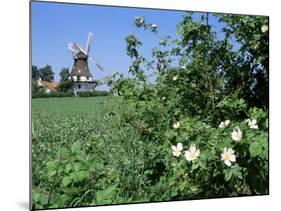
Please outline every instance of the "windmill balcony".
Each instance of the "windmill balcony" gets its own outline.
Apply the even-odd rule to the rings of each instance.
[[[80,76],[72,76],[72,80],[75,82],[92,82],[93,80],[93,78],[92,77]]]

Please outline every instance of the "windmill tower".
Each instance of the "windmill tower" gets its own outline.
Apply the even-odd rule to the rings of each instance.
[[[96,86],[97,85],[96,81],[94,81],[88,65],[88,59],[94,63],[102,72],[104,70],[103,69],[89,54],[92,41],[93,37],[93,33],[89,32],[85,50],[78,45],[78,44],[74,42],[69,43],[68,48],[70,50],[74,60],[73,66],[69,77],[74,83],[74,94],[76,95],[82,92],[92,92]]]

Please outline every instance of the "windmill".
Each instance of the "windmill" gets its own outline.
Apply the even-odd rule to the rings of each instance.
[[[74,42],[69,43],[68,45],[68,49],[69,49],[73,57],[74,61],[72,69],[69,78],[70,79],[74,82],[74,91],[75,95],[82,92],[89,92],[93,91],[97,84],[93,79],[93,77],[89,69],[88,63],[88,59],[94,63],[98,68],[99,70],[103,71],[103,67],[97,63],[97,61],[89,55],[90,50],[93,38],[93,33],[89,32],[87,41],[85,49],[84,49]]]

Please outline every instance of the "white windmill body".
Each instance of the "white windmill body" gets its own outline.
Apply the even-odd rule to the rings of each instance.
[[[93,33],[89,33],[88,36],[86,47],[85,49],[81,48],[77,43],[70,43],[67,48],[71,51],[74,61],[72,69],[69,78],[70,79],[74,82],[74,85],[73,90],[75,95],[78,95],[79,93],[86,92],[92,92],[96,86],[97,85],[96,81],[94,81],[88,65],[88,59],[92,61],[100,70],[104,70],[103,69],[89,54],[90,49],[93,37]]]

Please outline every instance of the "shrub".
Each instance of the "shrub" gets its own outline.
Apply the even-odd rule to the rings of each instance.
[[[43,90],[41,90],[38,92],[32,94],[32,98],[44,98],[59,97],[70,97],[74,96],[74,95],[73,91],[64,92],[52,91],[50,93],[46,93],[45,90],[41,89]]]
[[[216,34],[208,23],[208,16],[202,16],[202,21],[194,21],[191,15],[185,15],[183,21],[178,24],[178,31],[181,39],[168,43],[168,37],[164,42],[160,42],[160,46],[175,45],[171,51],[158,48],[154,48],[152,54],[156,60],[149,61],[141,55],[138,50],[144,44],[133,35],[129,35],[126,39],[127,53],[133,60],[129,70],[133,77],[129,79],[123,77],[111,85],[122,94],[124,111],[115,117],[121,121],[121,125],[134,128],[138,133],[146,150],[144,165],[140,175],[146,183],[143,188],[147,200],[161,200],[218,197],[260,194],[268,194],[268,125],[267,102],[259,99],[264,97],[264,92],[259,94],[254,91],[256,86],[266,86],[266,78],[258,85],[254,82],[256,75],[250,73],[255,70],[246,70],[245,66],[250,67],[240,53],[246,50],[243,48],[234,50],[228,33],[223,41],[216,38]],[[247,17],[240,18],[260,25],[265,24],[266,18]],[[135,25],[140,28],[149,29],[150,24],[146,23],[145,19],[139,17],[136,21]],[[157,70],[152,73],[156,79],[154,83],[149,82],[149,78],[144,68]],[[179,67],[172,67],[170,55],[179,56]],[[226,15],[223,19],[228,25],[235,24],[237,20]],[[267,36],[264,36],[262,31],[256,31],[261,41],[266,43]],[[231,33],[239,39],[235,31],[224,30]],[[266,56],[262,56],[262,62],[266,64]],[[244,66],[241,72],[236,68],[240,66]],[[182,143],[183,149],[179,150],[176,146],[180,147]],[[180,150],[180,156],[173,157],[173,154],[177,155]],[[247,93],[255,97],[247,97]]]
[[[104,96],[108,96],[111,94],[107,91],[103,91],[95,90],[92,92],[79,92],[76,94],[80,97],[89,97]]]

